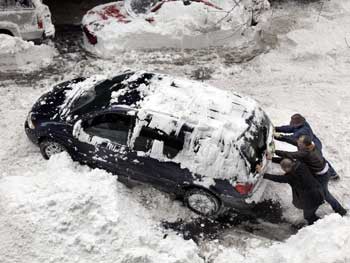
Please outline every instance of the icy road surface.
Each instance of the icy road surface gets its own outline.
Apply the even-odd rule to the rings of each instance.
[[[114,74],[127,68],[157,71],[201,79],[223,89],[234,89],[259,101],[276,125],[285,123],[293,112],[300,112],[304,114],[324,143],[326,155],[341,176],[341,181],[330,183],[330,189],[346,208],[350,209],[350,116],[350,27],[350,2],[346,0],[334,0],[325,2],[298,5],[294,2],[274,7],[271,26],[266,29],[265,35],[277,42],[274,49],[243,64],[234,64],[230,52],[203,50],[191,53],[170,51],[142,53],[130,51],[116,61],[99,60],[88,56],[78,50],[69,50],[56,61],[56,67],[35,74],[19,75],[0,75],[0,145],[0,262],[102,262],[212,262],[216,263],[249,262],[326,262],[350,262],[350,216],[342,218],[332,212],[328,205],[323,205],[318,212],[322,219],[313,226],[305,228],[284,241],[275,241],[276,238],[247,232],[243,227],[228,227],[214,239],[205,239],[197,243],[185,239],[174,231],[163,226],[163,222],[195,221],[193,214],[176,201],[172,201],[169,196],[154,190],[140,187],[131,190],[116,182],[114,177],[102,171],[75,164],[64,153],[47,162],[42,159],[38,149],[27,140],[23,130],[23,124],[27,113],[34,101],[54,83],[80,75],[88,75],[92,73]],[[288,185],[279,185],[269,182],[265,197],[280,201],[284,219],[291,223],[301,222],[302,213],[291,206],[291,193]],[[261,226],[285,233],[279,226],[270,222],[262,222]]]

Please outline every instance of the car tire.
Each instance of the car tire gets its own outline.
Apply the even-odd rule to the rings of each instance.
[[[197,188],[193,188],[185,192],[184,201],[188,208],[194,212],[203,216],[210,217],[214,217],[218,215],[221,208],[221,203],[219,199],[213,194],[203,189]]]
[[[48,160],[52,155],[57,154],[68,150],[61,144],[53,140],[44,140],[39,144],[40,150],[41,153],[44,158]]]

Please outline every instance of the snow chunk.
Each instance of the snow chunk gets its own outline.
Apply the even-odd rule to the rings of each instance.
[[[54,56],[57,55],[57,51],[52,47],[44,44],[40,45],[34,45],[34,43],[25,41],[20,38],[7,35],[3,34],[0,34],[0,72],[21,71],[26,72],[30,72],[35,71],[48,66],[52,63]]]

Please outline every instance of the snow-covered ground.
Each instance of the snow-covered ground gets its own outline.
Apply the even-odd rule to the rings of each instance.
[[[33,42],[24,41],[20,38],[7,35],[3,34],[0,34],[0,72],[14,72],[12,71],[32,72],[44,68],[48,66],[52,63],[53,59],[56,54],[56,50],[52,47],[44,44],[36,46]]]
[[[279,242],[228,228],[220,239],[196,244],[191,241],[185,241],[170,230],[164,230],[160,225],[161,220],[171,221],[181,218],[188,221],[194,215],[182,206],[180,202],[171,200],[168,196],[157,191],[143,187],[129,189],[116,182],[115,178],[103,171],[95,170],[73,163],[66,155],[62,154],[47,162],[42,159],[37,148],[28,141],[23,130],[23,123],[30,107],[39,96],[58,80],[94,73],[111,74],[127,68],[159,71],[187,77],[196,76],[195,72],[205,69],[211,77],[207,82],[220,88],[232,89],[258,100],[276,125],[286,123],[292,113],[299,112],[305,115],[323,142],[325,155],[332,163],[342,178],[339,182],[330,182],[330,189],[346,208],[350,210],[350,152],[349,147],[350,115],[350,26],[350,2],[346,0],[334,0],[329,2],[302,4],[292,2],[283,4],[272,12],[272,24],[265,29],[264,34],[278,43],[274,49],[244,64],[232,64],[229,52],[223,55],[218,51],[204,50],[193,53],[165,52],[128,52],[114,61],[88,59],[81,62],[66,61],[64,74],[35,79],[31,82],[3,79],[0,83],[1,150],[0,155],[0,262],[192,262],[214,262],[218,263],[235,262],[350,262],[350,216],[340,217],[325,203],[317,212],[323,218],[314,225],[303,229],[285,241]],[[290,222],[300,222],[303,214],[291,206],[291,192],[288,186],[269,182],[265,197],[280,201],[283,208],[284,217]]]

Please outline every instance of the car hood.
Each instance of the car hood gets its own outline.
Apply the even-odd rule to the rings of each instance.
[[[59,118],[59,113],[63,104],[66,100],[66,92],[72,89],[72,84],[78,83],[84,81],[84,78],[79,78],[64,82],[63,82],[53,87],[52,90],[42,95],[36,102],[33,107],[31,111],[32,115],[36,117],[36,119],[41,118],[48,118],[53,120]]]

